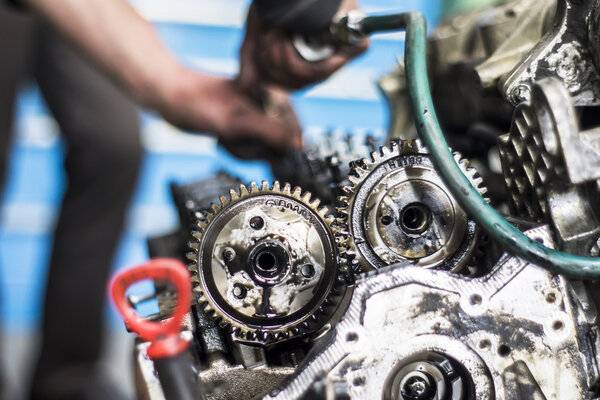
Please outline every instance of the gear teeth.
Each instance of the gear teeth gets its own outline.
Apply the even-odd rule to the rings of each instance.
[[[364,178],[368,173],[369,172],[361,167],[358,166],[353,169],[353,170],[360,179]]]
[[[324,207],[321,207],[316,210],[319,215],[323,218],[327,218],[326,217],[328,211],[327,207],[323,206]]]
[[[318,209],[321,203],[322,202],[318,199],[314,199],[310,204],[310,208],[314,209]]]
[[[302,191],[301,188],[296,186],[297,187],[294,187],[292,194],[293,197],[298,199],[301,200]]]
[[[250,186],[250,192],[251,194],[255,194],[259,193],[260,190],[256,182],[251,182]]]
[[[187,260],[192,262],[197,261],[196,251],[191,251],[186,253],[186,258]]]
[[[213,214],[219,213],[217,212],[222,208],[217,205],[213,203],[210,207],[212,212],[213,212]]]
[[[247,187],[244,185],[240,185],[240,198],[242,198],[246,197],[250,194]]]
[[[380,158],[386,157],[393,153],[393,147],[391,146],[382,146],[380,152],[381,150],[381,156]]]
[[[238,200],[239,199],[239,195],[235,190],[231,189],[229,193],[231,201],[234,202]]]
[[[282,191],[283,194],[290,195],[291,197],[291,185],[289,183],[285,183],[285,184]]]
[[[221,208],[227,206],[230,202],[231,201],[224,196],[220,196],[219,199],[221,203]]]
[[[270,190],[270,186],[268,182],[264,180],[263,179],[261,186],[261,191],[265,191],[265,192]]]
[[[363,163],[373,163],[377,162],[381,159],[383,155],[382,152],[382,148],[377,149],[379,150],[374,151],[369,154],[370,158],[370,160],[362,159]],[[354,167],[355,166],[356,166],[360,163],[355,163]]]
[[[310,192],[306,192],[301,198],[301,201],[306,204],[310,204],[309,205],[312,209],[311,199],[312,195]]]
[[[281,186],[279,181],[275,181],[273,184],[273,192],[277,192],[277,193],[281,192]]]
[[[220,318],[216,318],[215,322],[217,323],[219,327],[223,329],[228,327],[228,323],[221,318],[219,317]]]
[[[355,186],[359,185],[362,181],[362,178],[357,176],[349,175],[348,180]]]

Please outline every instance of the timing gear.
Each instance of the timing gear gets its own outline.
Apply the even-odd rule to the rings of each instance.
[[[470,220],[451,195],[428,155],[428,151],[417,141],[400,140],[373,152],[370,159],[364,159],[353,167],[350,179],[351,185],[344,188],[348,196],[341,199],[343,206],[338,209],[341,216],[339,224],[346,228],[344,244],[346,248],[342,255],[354,269],[372,270],[400,262],[411,262],[421,267],[442,269],[457,272],[464,268],[469,261],[478,242],[479,230],[474,221]],[[455,153],[455,159],[467,177],[482,194],[486,191],[474,168],[470,167],[468,162]]]
[[[235,340],[268,343],[313,333],[322,328],[334,312],[346,288],[344,273],[337,261],[337,229],[333,226],[334,218],[326,216],[326,209],[320,206],[320,200],[311,200],[311,193],[302,194],[300,188],[291,189],[288,183],[282,189],[277,181],[271,189],[266,181],[260,188],[253,182],[249,190],[241,185],[239,191],[230,190],[230,198],[220,197],[221,206],[213,205],[205,220],[200,220],[193,235],[197,239],[190,244],[192,251],[188,256],[191,261],[189,267],[200,307],[223,327],[229,326]]]

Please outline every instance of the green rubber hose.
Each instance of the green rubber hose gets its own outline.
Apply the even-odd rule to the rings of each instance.
[[[405,51],[405,65],[408,89],[413,106],[417,130],[420,138],[427,147],[445,182],[460,205],[490,236],[499,242],[510,252],[519,256],[528,261],[546,268],[553,273],[562,274],[575,279],[600,279],[600,258],[593,258],[577,256],[547,248],[542,244],[529,238],[503,218],[478,192],[460,170],[456,163],[445,139],[437,118],[433,103],[428,80],[426,55],[427,35],[425,18],[418,11],[388,16],[366,16],[361,24],[362,32],[366,34],[376,32],[402,29],[406,30]]]

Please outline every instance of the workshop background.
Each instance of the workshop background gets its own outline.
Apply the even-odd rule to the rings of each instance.
[[[6,336],[4,358],[10,360],[9,372],[13,381],[22,382],[28,357],[35,349],[34,333],[41,317],[41,304],[51,242],[51,236],[64,186],[64,177],[62,172],[63,148],[59,133],[36,87],[32,85],[23,89],[17,108],[16,138],[12,155],[9,177],[3,199],[0,225],[1,317]],[[128,226],[114,264],[116,269],[139,264],[147,259],[146,238],[172,231],[177,225],[176,212],[171,203],[168,186],[171,181],[183,183],[206,178],[221,169],[246,180],[270,180],[272,176],[266,163],[237,161],[230,156],[209,137],[179,132],[152,114],[142,112],[143,126],[142,133],[146,154],[139,186],[131,209]],[[351,133],[361,136],[369,133],[381,138],[385,134],[388,118],[387,106],[376,86],[376,80],[391,71],[403,52],[403,34],[388,34],[374,37],[366,54],[323,83],[293,95],[293,102],[309,141],[326,132]],[[185,63],[200,70],[221,75],[234,75],[238,68],[238,51],[243,35],[243,25],[250,0],[132,0],[133,5],[153,23],[168,46]],[[418,9],[424,12],[432,28],[442,15],[441,0],[362,0],[359,5],[366,12]],[[111,365],[121,365],[110,374],[126,383],[128,375],[126,360],[130,353],[125,347],[129,342],[122,323],[110,310],[112,339],[108,358]],[[461,2],[449,2],[454,8]]]

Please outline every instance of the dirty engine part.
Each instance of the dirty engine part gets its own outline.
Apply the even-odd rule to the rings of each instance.
[[[461,271],[471,259],[479,239],[479,230],[475,224],[458,205],[449,192],[434,167],[426,149],[417,141],[406,141],[400,140],[373,152],[370,159],[364,159],[353,168],[349,178],[351,185],[346,187],[347,197],[342,198],[343,205],[338,211],[342,217],[338,223],[346,229],[344,245],[348,248],[341,254],[354,269],[371,270],[402,262],[410,262],[425,268],[436,268],[457,272]],[[483,195],[485,190],[474,168],[470,167],[468,161],[455,154],[456,161]]]
[[[335,309],[345,291],[347,274],[337,263],[337,229],[333,226],[334,218],[326,216],[326,209],[319,207],[320,201],[311,199],[310,193],[303,194],[299,188],[292,189],[289,185],[282,186],[276,181],[271,188],[265,181],[260,188],[255,183],[248,188],[242,185],[239,191],[231,190],[229,198],[221,196],[221,206],[215,206],[198,224],[191,247],[189,267],[200,307],[222,326],[230,326],[235,340],[263,343],[269,343],[314,333],[325,325],[327,318]]]

